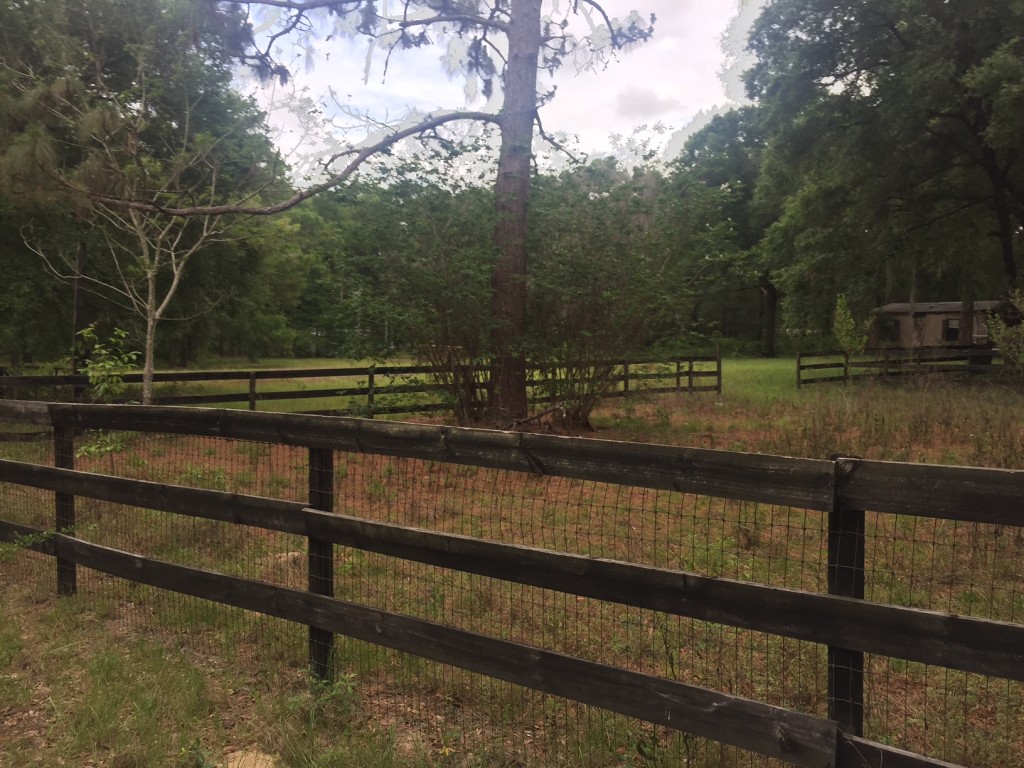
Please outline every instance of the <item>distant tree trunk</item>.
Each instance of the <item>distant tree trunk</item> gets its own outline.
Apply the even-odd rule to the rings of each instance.
[[[969,263],[965,268],[963,279],[961,300],[962,304],[958,332],[958,344],[966,346],[974,344],[974,314],[975,288]]]
[[[759,277],[761,297],[761,354],[765,357],[776,357],[776,340],[778,297],[778,291],[772,282],[770,273],[765,273]]]
[[[142,400],[143,404],[148,405],[152,404],[156,331],[159,318],[157,310],[157,274],[155,268],[147,273],[146,331],[144,353]]]
[[[80,240],[77,244],[75,270],[73,284],[72,319],[72,329],[70,360],[71,373],[75,375],[83,362],[77,336],[84,325],[85,309],[84,305],[85,295],[82,285],[88,251],[88,245],[84,240]],[[77,385],[73,387],[72,399],[76,402],[82,402],[85,392],[84,387]]]
[[[527,414],[526,367],[524,344],[527,296],[526,281],[528,215],[533,129],[536,110],[537,69],[541,37],[541,0],[516,0],[508,30],[509,55],[501,122],[501,143],[495,188],[497,219],[494,235],[499,258],[492,278],[493,355],[490,374],[489,407],[491,418],[496,421],[524,418]]]
[[[81,286],[87,258],[88,248],[87,244],[84,240],[80,240],[77,245],[75,270],[73,284],[71,356],[71,363],[72,373],[76,372],[80,362],[78,352],[77,336],[83,325],[84,317],[84,303],[85,293]]]
[[[996,213],[999,226],[998,235],[1002,254],[1003,268],[1008,294],[1017,286],[1017,272],[1014,241],[1014,225],[1009,206],[1002,190],[996,190]]]
[[[994,150],[990,147],[984,147],[982,154],[982,165],[993,187],[993,202],[998,228],[995,234],[1000,243],[1004,275],[1007,287],[1007,294],[1017,286],[1017,271],[1014,241],[1016,227],[1013,220],[1013,215],[1007,189],[1007,180]]]

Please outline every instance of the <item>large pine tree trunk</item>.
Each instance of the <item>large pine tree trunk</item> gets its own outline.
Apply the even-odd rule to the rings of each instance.
[[[523,418],[527,415],[525,337],[527,296],[526,283],[528,215],[533,129],[536,107],[537,73],[540,39],[541,0],[515,0],[508,33],[509,52],[501,126],[501,144],[495,193],[497,213],[495,239],[499,257],[492,279],[493,355],[490,378],[489,407],[492,420],[501,423]]]

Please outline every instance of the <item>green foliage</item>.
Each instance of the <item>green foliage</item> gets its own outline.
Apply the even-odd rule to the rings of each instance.
[[[94,323],[78,332],[78,345],[82,360],[78,372],[86,375],[89,382],[89,397],[93,402],[112,403],[121,400],[128,390],[123,377],[134,368],[140,354],[126,349],[128,333],[121,329],[114,329],[112,336],[105,341],[98,337]],[[113,454],[125,450],[128,444],[126,434],[122,432],[99,430],[90,433],[89,438],[76,445],[75,456],[93,458],[110,454],[113,463]]]
[[[831,296],[843,290],[857,305],[916,298],[926,300],[967,299],[967,292],[996,295],[1017,280],[1024,209],[1019,189],[1024,178],[1017,104],[1020,86],[1019,41],[1024,33],[1024,7],[1014,0],[965,5],[909,0],[870,0],[860,3],[836,3],[831,0],[778,0],[767,4],[751,33],[750,47],[758,60],[747,76],[748,91],[768,119],[770,135],[756,197],[760,207],[776,214],[761,247],[788,295],[786,318],[790,326],[813,331],[827,327]]]
[[[7,357],[8,373],[15,373],[34,360],[57,360],[67,347],[71,324],[70,312],[71,292],[46,273],[45,264],[25,246],[22,236],[25,220],[24,211],[17,208],[0,192],[0,251],[3,255],[3,277],[0,281],[0,359]],[[32,219],[39,228],[44,228],[55,238],[67,238],[69,230],[66,220],[55,210],[43,208],[33,209]]]
[[[838,294],[833,315],[832,331],[840,348],[850,355],[855,355],[863,352],[867,344],[871,321],[870,317],[862,323],[857,322],[854,318],[847,302],[845,294]]]
[[[77,371],[87,376],[90,388],[90,398],[93,402],[112,403],[122,398],[128,388],[123,379],[125,375],[135,369],[140,353],[126,349],[129,336],[128,332],[116,327],[109,338],[104,341],[97,335],[95,323],[78,332],[80,350],[82,354],[82,361]]]
[[[116,453],[123,451],[129,446],[125,433],[103,430],[98,430],[90,433],[88,439],[79,443],[75,451],[75,457],[80,458],[93,458]],[[111,469],[113,470],[113,458],[111,458]]]
[[[51,539],[52,535],[49,531],[35,534],[18,535],[11,542],[0,542],[0,563],[12,559],[14,555],[23,550],[32,548],[38,545],[44,544]]]
[[[688,138],[683,153],[672,165],[671,190],[680,196],[680,220],[689,221],[688,228],[693,234],[702,233],[707,241],[693,253],[699,286],[693,299],[694,330],[726,347],[747,348],[770,357],[776,354],[778,292],[774,266],[759,245],[765,229],[776,214],[758,203],[756,196],[769,134],[763,109],[752,105],[714,117],[708,125]]]
[[[697,286],[701,259],[711,259],[707,251],[720,244],[717,231],[701,232],[689,225],[698,207],[680,203],[661,174],[642,168],[630,175],[618,170],[614,162],[605,160],[553,177],[541,177],[535,181],[532,259],[529,269],[531,293],[528,309],[528,351],[531,358],[547,369],[551,402],[559,404],[569,426],[586,426],[596,401],[612,386],[622,358],[634,357],[655,346],[670,346],[689,331],[688,309]]]
[[[187,486],[222,491],[227,489],[227,476],[223,467],[213,467],[188,463],[178,482]]]
[[[438,369],[438,378],[460,421],[468,424],[478,419],[483,407],[483,391],[479,388],[476,367],[488,359],[491,327],[491,275],[496,254],[490,243],[494,217],[493,195],[483,188],[452,188],[447,179],[455,174],[455,167],[441,161],[436,165],[409,167],[408,177],[387,188],[358,188],[317,200],[314,208],[324,219],[318,223],[306,213],[299,226],[317,238],[326,237],[324,246],[317,245],[322,265],[314,273],[319,282],[312,290],[319,313],[306,319],[318,345],[350,354],[385,359],[401,348]]]
[[[998,313],[988,314],[987,323],[990,337],[998,350],[1003,355],[1005,365],[1020,375],[1024,375],[1024,322],[1020,322],[1024,315],[1024,291],[1017,289],[1009,293],[1010,313],[1018,322],[1011,322],[1005,317]]]
[[[263,114],[232,88],[233,60],[247,25],[239,9],[228,6],[198,13],[187,0],[42,0],[38,3],[6,4],[0,11],[0,87],[6,119],[0,121],[0,191],[28,218],[40,209],[57,206],[74,226],[60,238],[31,223],[20,228],[26,243],[58,277],[84,280],[99,302],[113,304],[121,320],[126,310],[145,326],[143,400],[150,401],[158,324],[172,315],[172,302],[184,282],[189,264],[198,253],[222,250],[237,222],[218,216],[173,217],[165,209],[274,197],[282,191],[279,179],[283,167],[264,129]],[[103,247],[91,249],[81,277],[74,252],[88,245],[86,235]],[[215,299],[209,297],[196,310],[202,314]],[[139,206],[128,210],[126,200]]]

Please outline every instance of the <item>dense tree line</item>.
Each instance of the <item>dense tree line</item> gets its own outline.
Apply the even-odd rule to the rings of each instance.
[[[669,165],[632,166],[604,157],[556,173],[535,164],[529,174],[529,225],[517,218],[515,268],[510,273],[500,189],[471,183],[464,154],[437,152],[386,176],[351,180],[268,217],[166,217],[165,210],[193,206],[219,211],[225,201],[271,204],[305,194],[292,188],[255,106],[231,89],[232,69],[247,60],[282,75],[252,47],[246,20],[233,3],[160,1],[78,0],[4,0],[0,5],[0,348],[9,365],[62,358],[70,350],[73,324],[125,328],[163,364],[182,366],[216,355],[386,357],[401,353],[440,363],[491,361],[499,339],[506,357],[557,362],[566,372],[587,370],[606,357],[724,342],[746,351],[775,355],[777,343],[828,332],[837,295],[845,293],[858,316],[884,301],[998,298],[1018,282],[1024,198],[1020,151],[1024,142],[1024,5],[1016,0],[934,3],[923,0],[775,0],[767,4],[749,39],[757,62],[746,78],[752,104],[714,118]],[[496,311],[496,290],[523,298],[522,315],[509,332],[507,313]],[[481,59],[469,68],[483,80],[504,75]],[[480,30],[506,29],[500,9]],[[84,296],[75,314],[75,283]],[[125,209],[125,198],[148,205]]]
[[[749,39],[758,62],[746,78],[768,137],[754,202],[767,226],[760,248],[764,265],[772,270],[785,293],[788,323],[805,327],[821,327],[831,307],[819,298],[845,292],[861,310],[885,300],[987,299],[1001,297],[1018,282],[1024,194],[1020,149],[1024,140],[1022,113],[1024,4],[1014,0],[929,2],[925,0],[775,0],[765,8]]]

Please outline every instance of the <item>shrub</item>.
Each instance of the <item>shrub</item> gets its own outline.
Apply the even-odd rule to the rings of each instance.
[[[1009,298],[1010,309],[1006,316],[994,313],[990,313],[988,317],[988,327],[990,337],[1002,355],[1006,366],[1019,374],[1024,374],[1024,322],[1020,322],[1024,315],[1024,292],[1019,289],[1010,291]]]
[[[833,333],[841,349],[849,355],[861,354],[867,345],[870,319],[860,324],[854,319],[846,298],[844,294],[838,294],[833,317]]]

